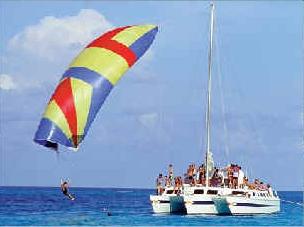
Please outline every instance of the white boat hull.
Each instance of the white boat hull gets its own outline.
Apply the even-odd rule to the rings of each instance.
[[[187,214],[195,214],[218,215],[245,215],[266,214],[275,213],[280,211],[280,201],[279,197],[271,195],[266,191],[261,191],[241,189],[234,189],[224,188],[208,187],[210,188],[202,187],[187,187],[185,190],[184,198]],[[217,193],[215,194],[208,194],[209,190]],[[196,194],[196,192],[200,192],[202,194]]]
[[[280,200],[277,198],[251,198],[241,197],[231,196],[227,196],[223,199],[225,199],[228,206],[231,214],[234,215],[247,215],[264,214],[268,214],[275,213],[280,211]]]
[[[214,215],[218,214],[218,213],[214,205],[214,203],[212,199],[214,196],[205,195],[197,196],[193,195],[191,196],[184,196],[186,210],[187,212],[187,214],[201,214]]]
[[[159,195],[150,195],[150,201],[152,205],[153,212],[156,213],[170,213],[171,211],[170,204],[170,200],[169,196]]]
[[[185,207],[184,200],[183,196],[175,195],[150,195],[150,199],[152,206],[153,212],[156,213],[186,213],[186,209]]]

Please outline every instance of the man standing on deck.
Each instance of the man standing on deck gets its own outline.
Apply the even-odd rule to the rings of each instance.
[[[163,186],[164,177],[163,179],[162,173],[160,173],[156,180],[157,194],[157,195],[161,195],[163,191],[162,184]]]
[[[245,175],[240,166],[239,167],[238,182],[238,188],[244,188],[244,179]]]
[[[173,184],[174,175],[173,170],[173,166],[171,163],[168,168],[168,175],[170,182],[171,187]]]

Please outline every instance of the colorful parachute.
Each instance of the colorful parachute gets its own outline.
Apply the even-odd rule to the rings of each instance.
[[[59,144],[72,148],[77,148],[84,138],[88,131],[97,113],[113,87],[127,70],[142,56],[152,43],[157,32],[157,26],[153,25],[143,25],[139,26],[131,26],[121,27],[108,32],[93,41],[73,60],[68,69],[64,74],[49,102],[34,138],[34,141],[39,144],[57,150]]]

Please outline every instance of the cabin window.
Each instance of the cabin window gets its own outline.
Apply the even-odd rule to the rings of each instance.
[[[167,189],[166,194],[173,194],[173,190],[168,190]]]
[[[232,191],[232,194],[235,195],[241,195],[246,194],[244,192],[240,191]]]
[[[255,192],[253,192],[253,196],[255,196]]]
[[[195,191],[194,189],[194,194],[204,194],[204,190],[200,189],[196,189]]]
[[[209,190],[208,189],[207,194],[215,195],[219,192],[216,190]]]

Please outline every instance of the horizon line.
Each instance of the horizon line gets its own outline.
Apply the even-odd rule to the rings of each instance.
[[[114,187],[116,186],[110,187],[103,187],[95,186],[97,187],[91,186],[86,187],[84,186],[74,186],[71,188],[77,188],[94,189],[132,189],[141,190],[139,189],[148,190],[155,190],[155,188],[149,188],[133,187],[135,188],[129,187]],[[9,187],[13,187],[17,188],[18,187],[23,188],[21,187],[26,188],[59,188],[60,186],[27,186],[13,185],[15,186],[5,186],[1,185],[0,188]],[[303,192],[304,194],[304,190],[277,190],[275,191],[284,192]]]

